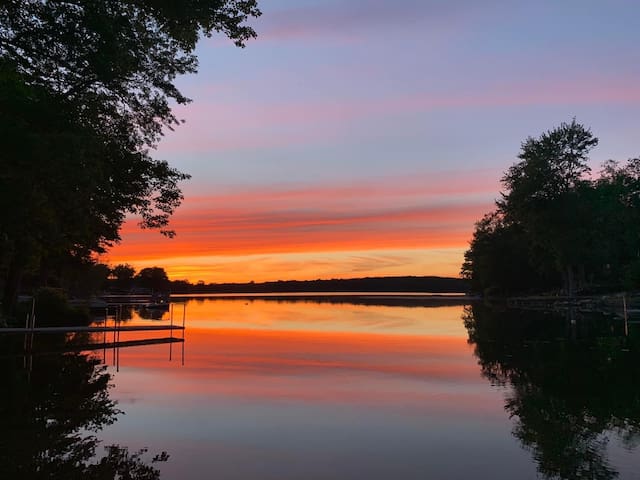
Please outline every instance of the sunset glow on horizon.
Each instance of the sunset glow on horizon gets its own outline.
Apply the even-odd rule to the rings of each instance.
[[[487,187],[479,181],[484,172],[476,172],[476,181],[454,175],[435,175],[431,177],[384,180],[353,185],[318,185],[306,187],[254,188],[240,192],[187,197],[183,205],[172,220],[172,226],[177,232],[176,238],[168,239],[153,231],[140,230],[134,221],[126,223],[123,233],[125,241],[104,258],[113,264],[127,263],[139,269],[149,266],[162,266],[172,279],[187,279],[191,281],[226,282],[270,281],[284,279],[350,278],[364,276],[428,275],[457,276],[461,253],[466,247],[469,237],[469,228],[491,205],[491,192],[496,185]]]
[[[266,0],[259,3],[264,15],[254,22],[259,37],[240,50],[221,38],[205,39],[199,43],[200,73],[179,79],[179,88],[194,102],[174,110],[186,123],[167,133],[154,155],[193,177],[182,185],[186,198],[169,225],[178,233],[174,240],[137,228],[135,218],[125,223],[120,243],[99,259],[112,265],[126,262],[137,268],[163,266],[171,278],[210,282],[236,282],[399,275],[457,276],[476,221],[492,208],[499,195],[501,175],[517,158],[521,142],[574,117],[591,128],[601,142],[590,160],[595,172],[606,159],[624,160],[638,155],[637,135],[640,130],[640,55],[633,41],[640,7],[622,1],[566,3],[545,1],[532,4],[495,1],[491,2],[373,1]]]

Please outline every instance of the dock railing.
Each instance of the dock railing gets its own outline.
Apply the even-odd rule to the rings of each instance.
[[[169,323],[146,325],[123,325],[123,308],[131,304],[110,304],[105,309],[105,316],[103,321],[96,321],[97,325],[69,326],[36,326],[36,310],[35,300],[33,298],[31,310],[26,317],[24,327],[6,327],[0,328],[0,335],[24,334],[24,340],[23,351],[25,359],[25,367],[31,364],[33,355],[41,355],[55,353],[34,351],[34,336],[42,334],[76,334],[81,333],[98,334],[102,333],[102,342],[93,342],[82,344],[68,343],[62,351],[103,350],[103,362],[106,364],[106,354],[108,349],[113,349],[113,364],[119,371],[119,348],[169,343],[169,361],[173,358],[173,343],[182,343],[182,365],[184,365],[184,348],[186,324],[186,302],[176,302],[182,304],[182,323],[177,325],[174,318],[175,306],[174,302],[169,304]],[[160,331],[169,331],[169,337],[159,338],[150,338],[131,340],[121,340],[120,333],[139,332],[158,332]],[[113,333],[112,342],[107,342],[107,333]],[[174,337],[174,330],[182,331],[181,337]]]

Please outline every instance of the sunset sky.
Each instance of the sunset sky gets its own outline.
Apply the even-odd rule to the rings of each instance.
[[[122,243],[101,258],[103,262],[165,267],[171,278],[211,282],[402,275],[457,275],[475,223],[499,195],[501,173],[516,160],[521,141],[574,118],[591,128],[601,143],[592,155],[592,168],[609,158],[622,160],[640,155],[640,2],[633,0],[502,1],[452,0],[261,0],[262,17],[253,22],[259,38],[240,50],[220,36],[199,43],[200,73],[179,79],[179,87],[194,102],[175,111],[186,123],[166,135],[155,154],[193,177],[182,185],[186,200],[171,220],[177,236],[170,240],[153,231],[140,231],[133,219],[124,226]]]

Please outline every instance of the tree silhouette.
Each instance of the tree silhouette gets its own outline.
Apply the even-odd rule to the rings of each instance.
[[[148,267],[141,270],[135,277],[135,281],[138,286],[143,288],[152,290],[156,292],[166,292],[170,283],[167,275],[164,269],[160,267]]]
[[[40,270],[44,278],[48,272],[43,266],[62,263],[71,256],[85,259],[119,241],[119,230],[127,214],[139,215],[143,228],[156,228],[171,237],[168,220],[183,198],[178,184],[189,177],[150,155],[165,131],[180,123],[169,108],[172,102],[183,104],[189,101],[174,84],[177,76],[197,71],[196,41],[219,31],[241,46],[256,34],[245,21],[260,14],[254,0],[191,0],[182,2],[94,0],[55,2],[40,0],[9,0],[0,3],[0,128],[4,159],[0,164],[0,208],[4,212],[0,224],[0,288],[3,292],[2,310],[11,311],[23,272]]]
[[[569,479],[611,479],[619,477],[617,471],[608,461],[607,445],[612,435],[618,435],[629,448],[636,448],[640,442],[640,343],[632,337],[623,337],[620,324],[604,318],[563,318],[538,312],[497,311],[480,305],[475,305],[466,309],[464,321],[484,376],[493,383],[508,386],[510,390],[505,399],[505,409],[514,421],[513,433],[523,446],[531,451],[541,473],[546,478]]]
[[[127,291],[131,288],[135,274],[135,269],[131,265],[127,264],[119,264],[112,268],[111,273],[112,277],[114,277],[114,286],[120,290]]]
[[[588,154],[598,141],[591,132],[574,119],[536,138],[528,138],[522,145],[519,161],[509,168],[501,180],[505,189],[496,205],[497,209],[477,223],[461,273],[471,280],[476,290],[504,294],[554,290],[561,285],[566,294],[571,295],[579,291],[635,288],[640,285],[640,204],[638,193],[640,189],[640,159],[631,159],[623,166],[611,161],[606,163],[599,178],[589,178]]]
[[[100,442],[96,435],[102,428],[115,422],[120,412],[108,393],[110,376],[96,358],[80,353],[34,356],[30,370],[23,368],[21,357],[11,357],[3,369],[3,393],[0,397],[0,478],[43,479],[57,478],[72,479],[157,479],[161,473],[153,465],[146,463],[142,457],[145,451],[131,452],[125,447],[117,445],[106,446],[106,455],[96,458]],[[40,339],[39,349],[53,349],[66,343],[65,337]],[[3,352],[11,351],[21,339],[2,339]],[[169,456],[163,452],[154,461],[165,461]]]

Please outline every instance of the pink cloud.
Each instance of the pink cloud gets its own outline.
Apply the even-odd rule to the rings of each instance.
[[[278,10],[270,10],[266,5],[263,14],[256,26],[258,33],[258,41],[287,40],[304,40],[320,38],[324,41],[330,40],[351,41],[360,38],[362,32],[367,30],[386,31],[397,29],[407,30],[407,25],[418,24],[430,31],[444,29],[455,31],[464,23],[468,23],[475,13],[487,12],[493,2],[484,2],[481,8],[476,2],[468,0],[458,0],[454,2],[437,2],[421,0],[404,0],[400,2],[390,2],[382,0],[350,0],[334,2],[328,1],[319,4],[299,6]]]
[[[476,194],[495,194],[499,188],[498,173],[492,169],[476,169],[463,172],[453,172],[449,171],[407,175],[388,175],[383,178],[362,179],[355,183],[351,182],[324,184],[285,184],[228,190],[208,195],[189,195],[182,210],[199,209],[204,205],[242,206],[253,205],[259,206],[286,205],[294,203],[298,205],[312,204],[333,205],[387,205],[393,201],[409,202],[413,197],[422,201],[426,199],[432,201],[447,198],[459,198]]]
[[[634,81],[612,78],[572,79],[533,81],[525,83],[498,85],[490,89],[468,92],[421,92],[384,98],[353,100],[316,101],[291,103],[262,103],[258,101],[209,104],[201,102],[176,109],[177,116],[187,119],[189,127],[178,129],[162,141],[161,150],[165,152],[179,151],[203,152],[272,148],[317,142],[326,143],[328,139],[347,135],[346,124],[369,119],[448,109],[493,108],[545,105],[581,105],[640,104],[640,84]]]

